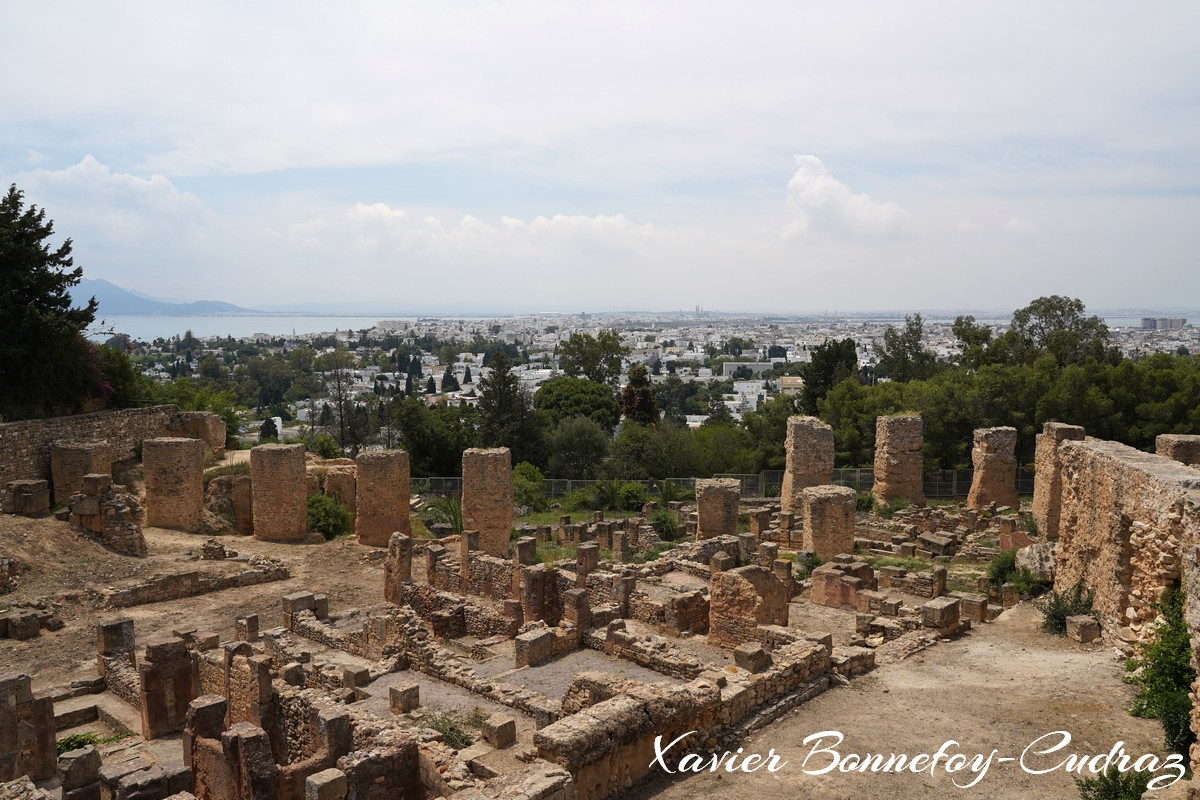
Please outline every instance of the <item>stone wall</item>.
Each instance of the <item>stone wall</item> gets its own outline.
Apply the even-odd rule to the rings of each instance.
[[[1190,466],[1200,466],[1200,435],[1162,434],[1156,437],[1156,454],[1163,456]]]
[[[247,475],[218,476],[210,480],[206,492],[205,506],[209,510],[229,520],[239,535],[251,535],[253,531],[252,494],[251,477]]]
[[[509,448],[480,449],[472,448],[464,451],[462,458],[462,513],[464,530],[480,531],[480,548],[489,555],[506,558],[513,523],[514,503],[511,456]]]
[[[110,462],[129,459],[135,457],[137,444],[147,438],[165,435],[190,435],[197,430],[197,423],[191,420],[198,415],[216,417],[206,412],[179,412],[175,406],[164,405],[137,409],[127,409],[45,419],[0,423],[0,485],[19,479],[53,479],[51,467],[51,443],[57,441],[108,442]],[[111,463],[100,469],[90,468],[78,472],[79,476],[92,472],[111,472]],[[79,488],[66,485],[61,492],[63,499]],[[220,446],[224,445],[224,434],[222,430]]]
[[[114,551],[126,555],[147,556],[147,546],[141,527],[143,512],[137,497],[120,485],[113,485],[111,476],[106,474],[91,474],[84,476],[81,492],[71,495],[68,502],[69,520],[70,524]]]
[[[197,438],[155,438],[143,440],[142,447],[145,489],[146,525],[188,531],[198,531],[203,522],[205,492],[203,483],[204,461],[204,443]]]
[[[1085,432],[1083,427],[1054,422],[1046,422],[1042,433],[1036,436],[1035,465],[1035,482],[1032,509],[1033,519],[1039,534],[1049,540],[1058,539],[1061,509],[1062,478],[1059,446],[1063,441],[1085,439]]]
[[[702,540],[719,536],[736,535],[741,486],[739,479],[696,479],[695,484],[695,491],[697,506],[697,517],[696,540]]]
[[[812,551],[826,561],[841,553],[853,552],[857,493],[849,487],[828,485],[805,488],[800,495],[803,518],[803,549]]]
[[[30,675],[0,674],[0,781],[11,781],[25,774],[37,782],[54,776],[57,762],[55,743],[55,726],[53,702],[49,697],[37,696],[32,692]]]
[[[923,491],[923,420],[918,414],[878,416],[875,449],[873,495],[879,503],[906,501],[913,505],[923,506],[925,502]]]
[[[164,641],[147,644],[144,661],[138,667],[140,682],[140,706],[143,738],[148,741],[182,729],[189,703],[198,695],[199,685],[197,673],[193,666],[191,655],[182,639],[174,638]]]
[[[832,474],[834,466],[834,439],[832,427],[811,416],[793,416],[788,419],[785,445],[786,466],[781,489],[781,510],[785,513],[798,512],[801,506],[800,495],[804,488],[832,483]]]
[[[392,533],[410,534],[410,470],[408,453],[402,450],[362,453],[356,460],[356,482],[355,497],[356,531],[360,544],[385,548]]]
[[[250,452],[253,526],[254,538],[280,542],[301,542],[308,538],[307,526],[305,452],[303,445],[268,445],[255,446]]]
[[[112,472],[113,457],[111,445],[106,441],[57,441],[50,444],[51,479],[54,504],[64,502],[69,496],[81,490],[83,477],[88,474],[108,474]]]
[[[196,571],[158,577],[113,591],[106,596],[105,601],[110,607],[125,607],[173,600],[227,589],[289,579],[289,570],[279,562],[259,557],[251,560],[245,569],[235,573],[208,574]]]
[[[1062,471],[1061,514],[1055,576],[1055,590],[1065,591],[1081,580],[1095,592],[1094,607],[1099,612],[1104,641],[1129,651],[1132,642],[1145,640],[1152,634],[1155,612],[1152,607],[1164,590],[1181,577],[1182,548],[1200,536],[1200,512],[1197,507],[1200,472],[1161,456],[1148,454],[1118,443],[1089,438],[1082,441],[1065,441],[1058,447]]]
[[[751,565],[713,574],[710,585],[709,641],[719,646],[732,647],[757,639],[755,630],[758,625],[788,625],[788,589],[769,567]]]
[[[982,509],[993,504],[1018,508],[1020,503],[1016,487],[1016,462],[1015,451],[1018,433],[1014,427],[994,427],[975,430],[972,453],[973,477],[967,500],[967,507],[975,509]]]

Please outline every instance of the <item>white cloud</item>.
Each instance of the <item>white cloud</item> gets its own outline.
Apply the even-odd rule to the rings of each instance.
[[[1004,223],[1004,229],[1015,234],[1022,235],[1030,234],[1036,230],[1036,227],[1030,220],[1019,217],[1015,217],[1008,220]]]
[[[891,237],[905,234],[908,214],[898,205],[891,202],[875,202],[866,193],[854,193],[843,183],[834,178],[819,158],[812,155],[797,155],[795,159],[797,170],[787,184],[789,202],[798,216],[784,228],[787,235],[815,232],[860,237]]]

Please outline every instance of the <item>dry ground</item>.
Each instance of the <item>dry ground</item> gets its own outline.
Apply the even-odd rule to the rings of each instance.
[[[766,795],[867,800],[916,797],[1013,798],[1077,798],[1071,777],[1060,772],[1039,776],[1026,775],[1014,764],[995,764],[976,788],[956,789],[944,775],[804,775],[805,736],[834,729],[846,735],[842,753],[932,753],[947,739],[960,741],[963,752],[1019,756],[1022,749],[1042,734],[1065,729],[1074,737],[1070,752],[1104,753],[1119,739],[1136,754],[1162,750],[1158,724],[1126,715],[1131,690],[1121,682],[1122,664],[1106,647],[1079,645],[1041,633],[1037,611],[1024,604],[956,641],[942,643],[905,660],[887,663],[848,686],[831,690],[744,743],[745,753],[775,750],[790,762],[778,773],[701,774],[676,782],[658,781],[637,790],[631,797],[681,798],[699,796],[760,799]],[[281,557],[292,572],[290,580],[127,609],[105,609],[98,605],[98,590],[155,575],[199,569],[229,569],[227,564],[195,560],[204,537],[156,529],[145,530],[151,557],[138,559],[111,554],[55,520],[1,516],[0,552],[30,565],[15,593],[0,597],[0,604],[43,599],[54,601],[67,627],[25,643],[0,639],[0,670],[29,672],[38,690],[95,674],[95,624],[125,615],[135,619],[139,641],[182,627],[213,630],[231,639],[236,616],[260,613],[263,629],[281,624],[280,596],[304,589],[327,592],[334,610],[377,603],[382,599],[382,561],[365,559],[368,550],[347,539],[316,545],[276,545],[242,537],[223,537],[222,542],[241,553]],[[800,606],[793,608],[793,624],[804,623],[834,632],[838,640],[849,632],[853,615],[830,617],[829,610]],[[520,670],[505,679],[519,683]]]

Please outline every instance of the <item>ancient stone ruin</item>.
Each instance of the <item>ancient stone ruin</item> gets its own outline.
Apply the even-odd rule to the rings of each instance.
[[[308,539],[306,506],[307,494],[305,471],[305,450],[303,445],[266,444],[253,447],[250,453],[253,526],[254,538],[268,541],[289,542],[300,542]]]
[[[1162,434],[1156,437],[1156,450],[1157,454],[1190,466],[1200,466],[1200,435]]]
[[[203,522],[205,491],[203,483],[204,461],[204,443],[198,439],[161,437],[143,440],[142,446],[146,500],[146,523],[151,526],[189,531],[199,531]]]
[[[815,553],[823,559],[828,560],[839,554],[852,552],[854,548],[855,530],[855,516],[857,495],[852,488],[829,485],[804,488],[801,497],[803,528],[803,548]]]
[[[786,461],[780,499],[781,511],[785,513],[799,513],[801,493],[807,487],[831,484],[834,465],[834,440],[832,427],[811,416],[793,416],[788,419],[785,446]]]
[[[411,532],[409,517],[410,506],[409,465],[408,455],[403,449],[360,454],[356,460],[356,484],[355,495],[356,531],[360,544],[386,548],[391,534],[397,531],[407,535]],[[327,474],[327,494],[329,477]]]
[[[1038,531],[1050,541],[1058,538],[1061,511],[1062,467],[1059,455],[1059,446],[1063,441],[1085,439],[1085,432],[1082,427],[1054,422],[1046,422],[1042,433],[1036,435],[1035,468],[1035,487],[1032,510],[1033,520]]]
[[[967,501],[967,507],[978,509],[994,505],[999,506],[1018,507],[1020,503],[1016,487],[1016,462],[1015,451],[1018,431],[1010,426],[974,430],[974,445],[972,450],[973,472],[972,483]]]
[[[920,415],[906,414],[890,416],[880,416],[877,421],[874,468],[873,496],[878,503],[887,504],[903,501],[918,506],[925,505],[923,482],[923,423]]]
[[[697,510],[697,518],[695,538],[699,540],[720,536],[731,536],[736,534],[738,509],[741,493],[741,482],[736,479],[698,479],[695,484],[695,491]]]
[[[513,494],[511,454],[508,448],[480,449],[464,450],[462,458],[463,488],[461,500],[464,530],[479,531],[481,549],[490,555],[502,557],[508,555],[509,537],[513,522]]]

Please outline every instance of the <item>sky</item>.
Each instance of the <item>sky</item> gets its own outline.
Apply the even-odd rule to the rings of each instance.
[[[1066,293],[1094,308],[1200,308],[1200,4],[1193,2],[759,2],[463,2],[0,3],[0,181],[14,183],[70,237],[84,274],[161,298],[225,300],[247,306],[330,303],[460,313],[690,309],[798,313],[827,310],[1016,308],[1041,295]]]

